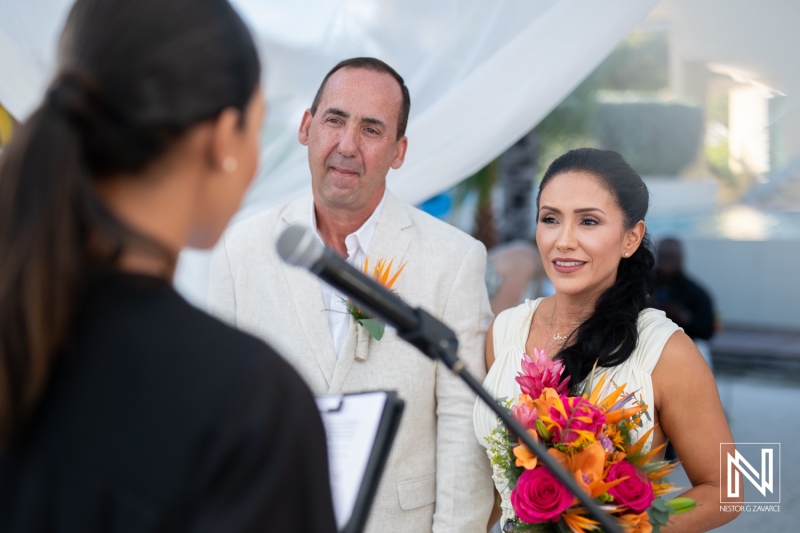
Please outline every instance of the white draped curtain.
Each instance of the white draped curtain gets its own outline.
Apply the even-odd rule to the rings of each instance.
[[[253,30],[265,63],[264,88],[268,102],[260,170],[236,219],[290,200],[310,188],[305,148],[296,141],[297,126],[326,72],[341,59],[357,56],[377,56],[393,66],[405,79],[411,94],[412,105],[408,129],[409,147],[404,167],[389,174],[389,187],[400,197],[415,204],[447,189],[485,165],[533,127],[577,85],[652,8],[656,0],[260,0],[232,0]],[[37,106],[54,71],[56,39],[72,0],[1,0],[0,5],[0,102],[20,121]],[[208,253],[184,252],[175,283],[188,298],[201,306],[205,300]]]

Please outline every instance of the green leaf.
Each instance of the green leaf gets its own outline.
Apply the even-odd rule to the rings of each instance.
[[[667,504],[665,503],[663,499],[659,498],[657,498],[651,504],[652,508],[657,509],[657,510],[665,513],[669,513],[671,510]]]
[[[696,502],[692,499],[683,497],[679,497],[668,501],[666,503],[669,507],[672,513],[677,514],[681,514],[693,510],[696,506]]]
[[[382,339],[385,330],[385,326],[384,322],[378,319],[364,319],[359,322],[367,331],[370,335],[378,341]]]
[[[654,508],[650,508],[647,512],[648,512],[651,524],[654,526],[659,525],[665,525],[668,521],[669,517],[669,513],[660,511]]]

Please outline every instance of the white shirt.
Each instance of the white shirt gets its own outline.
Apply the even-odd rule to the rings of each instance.
[[[338,359],[346,339],[351,319],[347,311],[346,298],[335,289],[323,281],[320,281],[323,301],[327,315],[328,322],[336,354]],[[346,261],[361,271],[367,258],[370,244],[373,236],[385,202],[386,191],[383,198],[370,216],[359,229],[345,237],[347,253]],[[310,211],[311,221],[311,226],[322,243],[317,226],[313,198]],[[374,265],[378,258],[372,263]]]

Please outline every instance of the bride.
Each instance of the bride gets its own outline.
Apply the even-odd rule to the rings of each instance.
[[[660,311],[644,308],[653,284],[653,258],[644,220],[649,202],[647,187],[635,171],[615,152],[585,148],[567,152],[552,163],[543,177],[537,200],[538,218],[536,239],[547,274],[555,288],[555,295],[526,302],[499,314],[488,331],[486,352],[487,376],[483,386],[497,398],[517,398],[521,392],[515,378],[520,370],[523,353],[534,354],[534,348],[544,349],[550,358],[561,359],[574,393],[579,392],[597,360],[596,378],[606,372],[608,393],[615,384],[627,384],[626,391],[637,391],[649,408],[650,419],[644,417],[640,435],[655,426],[646,446],[658,446],[670,438],[693,487],[682,495],[697,501],[697,508],[687,514],[673,515],[664,531],[690,532],[711,530],[735,518],[736,513],[720,511],[720,442],[733,442],[712,373],[689,337]],[[488,449],[486,438],[497,425],[497,418],[486,406],[476,403],[473,419],[477,438]],[[506,509],[509,490],[500,486]]]

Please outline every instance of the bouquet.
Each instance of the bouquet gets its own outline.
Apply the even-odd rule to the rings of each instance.
[[[593,388],[591,378],[581,396],[568,396],[569,377],[562,381],[563,363],[548,360],[543,350],[535,349],[533,358],[523,354],[522,368],[516,379],[522,392],[516,405],[506,402],[516,420],[574,477],[578,485],[595,499],[603,511],[617,519],[624,532],[657,533],[671,515],[694,509],[695,502],[687,498],[678,498],[665,502],[660,496],[679,490],[663,478],[679,463],[653,459],[665,445],[647,451],[644,447],[654,427],[633,442],[633,430],[642,426],[641,417],[647,415],[647,406],[632,393],[626,394],[624,384],[601,399],[600,394],[607,379],[604,374]],[[488,451],[493,467],[495,483],[501,496],[503,532],[538,532],[581,533],[599,529],[599,524],[569,491],[501,421],[487,440],[491,446]]]

